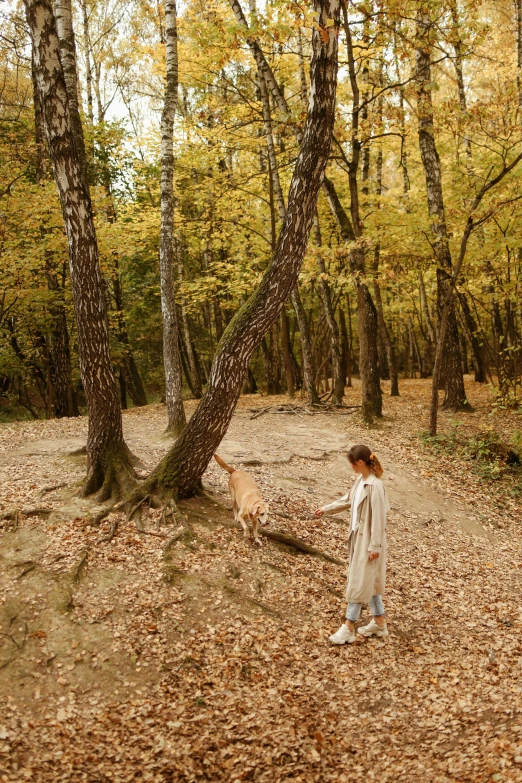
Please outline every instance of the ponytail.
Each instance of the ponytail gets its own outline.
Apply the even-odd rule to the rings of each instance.
[[[375,474],[377,478],[381,478],[384,472],[381,464],[377,456],[365,445],[355,445],[349,451],[347,457],[351,464],[353,464],[359,461],[363,461],[371,471]]]
[[[375,475],[379,478],[381,478],[384,472],[381,464],[377,456],[372,453],[369,459],[371,468]]]

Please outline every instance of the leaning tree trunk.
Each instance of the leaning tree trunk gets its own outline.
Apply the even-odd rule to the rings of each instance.
[[[256,347],[278,316],[291,291],[295,287],[306,249],[317,201],[317,197],[330,149],[334,119],[337,72],[337,41],[340,0],[315,0],[316,26],[313,30],[310,99],[300,152],[296,163],[288,196],[287,211],[271,264],[257,289],[228,325],[217,351],[205,394],[179,439],[140,489],[139,498],[154,491],[164,495],[186,496],[196,492],[203,473],[227,429],[237,401],[250,360]]]
[[[174,186],[173,181],[174,165],[173,142],[173,127],[177,102],[178,82],[177,30],[176,21],[176,0],[165,0],[166,72],[166,81],[164,105],[161,121],[161,214],[160,263],[161,300],[163,323],[163,354],[165,373],[166,402],[168,417],[167,432],[177,438],[185,426],[186,420],[182,397],[182,370],[180,361],[178,339],[178,325],[175,292],[174,269]]]
[[[303,379],[308,398],[308,403],[312,405],[320,403],[315,380],[315,369],[308,324],[297,284],[295,289],[291,292],[290,299],[296,315],[297,324],[300,334],[303,362]],[[265,78],[258,66],[258,82],[261,99],[270,175],[273,190],[276,200],[281,224],[284,224],[286,216],[286,208],[279,175],[273,137],[269,97]]]
[[[437,262],[437,293],[439,316],[441,317],[445,301],[450,301],[447,319],[447,326],[445,334],[443,375],[445,394],[443,408],[454,410],[469,409],[469,404],[466,398],[461,362],[458,327],[453,298],[448,299],[452,268],[452,262],[444,208],[440,160],[435,142],[431,73],[431,49],[430,34],[432,26],[429,16],[425,11],[420,10],[417,19],[417,59],[415,76],[417,92],[418,133],[421,156],[425,174],[428,210],[430,216],[434,250]]]
[[[362,403],[363,416],[368,420],[382,415],[382,393],[380,389],[378,363],[363,358],[360,364],[364,372],[369,371],[370,375],[362,381],[362,388],[367,394]],[[267,86],[279,111],[288,119],[290,114],[289,107],[270,66],[266,59],[260,46],[255,38],[249,34],[246,39],[258,67],[258,72],[263,74]],[[377,331],[374,335],[371,323],[366,321],[367,315],[371,322],[371,310],[375,308],[368,288],[358,299],[358,329],[366,333],[366,337],[360,344],[366,346],[370,341],[370,352],[373,356],[377,348]],[[329,181],[327,193],[329,204],[341,230],[341,234],[346,241],[353,242],[355,237],[353,228],[336,192],[334,183]],[[237,21],[246,31],[250,33],[247,21],[238,0],[229,0]],[[364,255],[357,251],[350,255],[351,272],[357,275],[361,257],[364,265]],[[299,129],[294,127],[297,142],[301,144],[301,134]],[[345,28],[349,36],[348,18],[345,12]],[[353,136],[357,140],[357,129],[353,128]],[[370,310],[365,306],[364,302],[371,302]],[[347,225],[349,230],[346,235],[343,229]],[[355,112],[358,118],[359,109],[357,105]],[[351,51],[351,60],[354,64],[353,51]],[[358,173],[355,168],[355,182]],[[304,366],[303,375],[308,371]],[[343,5],[344,13],[347,5]],[[356,277],[356,285],[360,278]],[[354,79],[356,89],[356,79]]]
[[[55,21],[50,0],[24,0],[33,49],[38,86],[50,156],[59,193],[69,248],[70,274],[77,326],[81,373],[89,414],[89,427],[87,447],[88,471],[83,493],[88,494],[100,490],[99,498],[103,500],[122,490],[127,491],[134,483],[134,472],[131,465],[131,456],[123,438],[121,415],[118,391],[111,364],[106,306],[99,264],[97,243],[89,194],[82,175],[80,160],[70,119],[68,95],[60,61],[60,50]]]

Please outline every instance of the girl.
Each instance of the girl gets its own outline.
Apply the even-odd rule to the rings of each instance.
[[[362,635],[383,637],[388,635],[382,598],[385,584],[387,544],[386,539],[386,514],[390,509],[382,479],[383,469],[378,459],[366,445],[356,445],[351,448],[347,456],[355,473],[360,476],[350,491],[337,500],[315,511],[315,516],[320,517],[326,512],[339,513],[351,506],[351,512],[349,569],[346,593],[347,607],[345,622],[338,631],[329,637],[330,642],[337,644],[353,643],[356,639],[355,624],[359,617],[362,603],[368,603],[373,617],[369,624],[357,630]]]

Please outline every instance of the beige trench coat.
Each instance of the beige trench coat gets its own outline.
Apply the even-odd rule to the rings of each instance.
[[[387,547],[386,532],[386,515],[390,508],[383,482],[371,473],[365,481],[357,511],[356,525],[349,538],[350,550],[346,597],[347,603],[367,603],[373,595],[383,595],[385,587]],[[355,483],[349,493],[322,508],[323,512],[337,513],[350,508],[358,486],[363,480],[361,476]],[[379,558],[369,561],[369,553],[379,553]]]

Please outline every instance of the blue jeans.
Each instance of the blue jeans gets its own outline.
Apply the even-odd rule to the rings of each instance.
[[[379,616],[383,616],[385,612],[384,604],[380,595],[373,595],[368,604],[371,613],[373,617]],[[362,608],[362,604],[356,603],[349,603],[346,612],[346,619],[355,623],[358,619]]]

